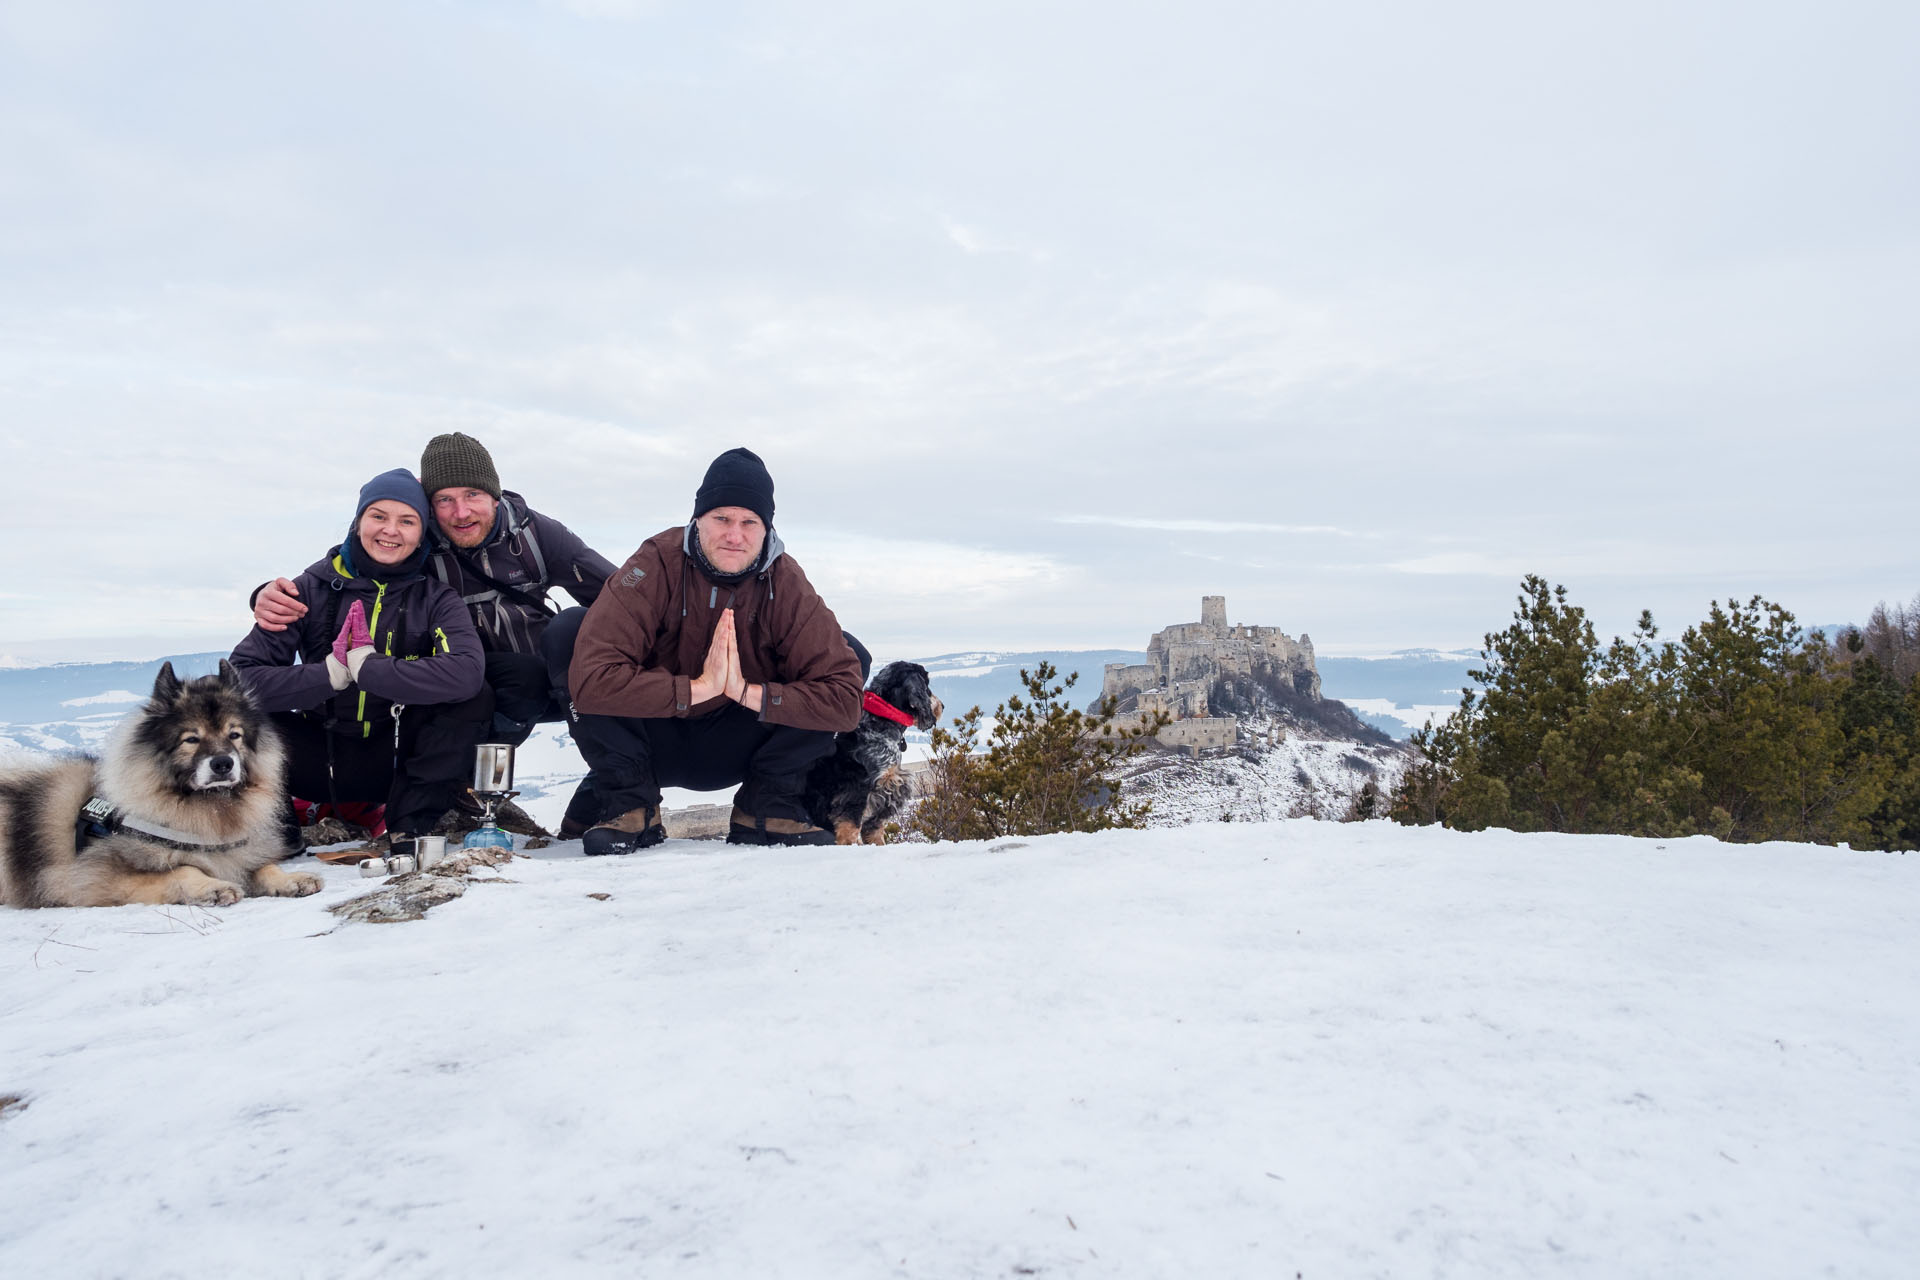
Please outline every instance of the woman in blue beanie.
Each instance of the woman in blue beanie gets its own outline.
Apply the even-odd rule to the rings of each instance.
[[[232,661],[287,742],[289,793],[310,801],[383,803],[394,852],[409,852],[412,839],[430,832],[459,796],[471,774],[475,748],[492,722],[492,700],[484,680],[484,656],[469,614],[459,597],[438,579],[424,575],[431,508],[418,480],[402,468],[380,474],[363,486],[346,538],[295,580],[310,610],[295,625],[273,633],[256,626],[232,653]]]

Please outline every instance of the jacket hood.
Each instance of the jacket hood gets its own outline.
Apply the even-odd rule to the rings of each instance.
[[[765,577],[777,560],[784,556],[784,543],[775,529],[769,526],[766,540],[759,562],[745,573],[745,577]],[[703,557],[695,552],[695,522],[691,521],[684,528],[682,539],[682,550],[689,562],[698,565]]]

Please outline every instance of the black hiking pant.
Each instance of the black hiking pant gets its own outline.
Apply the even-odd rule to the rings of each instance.
[[[588,782],[596,811],[587,821],[607,820],[635,808],[658,805],[663,786],[712,792],[738,783],[734,804],[755,817],[810,821],[803,788],[811,765],[832,753],[835,735],[831,732],[765,724],[756,713],[736,703],[701,717],[652,719],[578,714],[567,701],[573,737],[590,769]],[[551,659],[563,652],[570,658],[585,608],[564,610],[549,626],[541,643]],[[863,645],[846,636],[861,661],[863,682],[871,659]],[[560,689],[567,687],[564,664],[552,671]]]
[[[551,681],[551,665],[545,656],[507,652],[486,652],[485,657],[485,679],[494,696],[492,723],[487,741],[519,745],[525,742],[537,723],[565,721],[566,694],[564,680],[557,692]],[[570,645],[565,659],[570,663]]]
[[[387,828],[397,836],[428,834],[472,781],[476,745],[485,740],[492,721],[492,693],[486,689],[464,702],[406,707],[400,718],[397,748],[391,720],[374,726],[369,737],[351,736],[327,730],[322,719],[299,713],[273,713],[270,718],[286,743],[288,758],[287,791],[307,801],[385,803]]]

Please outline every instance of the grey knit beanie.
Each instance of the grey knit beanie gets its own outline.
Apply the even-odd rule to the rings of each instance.
[[[485,447],[475,439],[458,431],[435,436],[426,446],[421,457],[420,472],[421,486],[430,498],[445,488],[472,488],[484,491],[498,501],[502,495],[502,489],[494,463]]]

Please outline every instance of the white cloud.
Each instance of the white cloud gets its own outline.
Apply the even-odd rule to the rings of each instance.
[[[1302,525],[1275,523],[1101,515],[1066,515],[1053,517],[1054,522],[1063,524],[1108,526],[1142,530],[1212,534],[1269,533],[1296,535],[1330,535],[1344,537],[1373,536],[1329,525]]]
[[[1482,633],[1523,571],[1578,574],[1622,609],[1692,617],[1708,594],[1771,592],[1805,615],[1836,620],[1914,588],[1900,520],[1920,455],[1909,299],[1920,290],[1920,170],[1884,161],[1913,151],[1920,87],[1901,60],[1920,12],[1881,5],[1869,24],[1804,25],[1778,5],[1725,14],[1632,0],[1604,17],[1557,9],[1517,27],[1499,11],[1194,4],[1172,25],[1128,6],[672,5],[636,0],[426,6],[399,23],[378,3],[254,7],[238,29],[228,5],[0,4],[0,56],[0,443],[9,458],[3,520],[18,546],[0,605],[0,642],[179,624],[313,558],[335,537],[357,484],[449,428],[481,436],[510,483],[614,557],[683,515],[707,457],[745,443],[775,467],[783,514],[870,530],[847,546],[793,542],[810,570],[830,550],[863,630],[1025,646],[1032,639],[1138,642],[1217,576],[1291,625],[1358,643],[1450,643]],[[177,583],[192,603],[112,601],[115,585]]]
[[[1420,556],[1393,562],[1384,567],[1395,573],[1422,575],[1463,576],[1490,576],[1516,581],[1539,567],[1537,562],[1531,563],[1517,559],[1497,557],[1474,551],[1455,551]]]
[[[1071,574],[1067,566],[1041,555],[950,543],[889,536],[876,537],[830,532],[808,532],[804,528],[790,534],[791,548],[829,604],[841,597],[876,603],[893,600],[948,601],[961,608],[976,604],[989,605],[1034,591],[1058,589]]]

